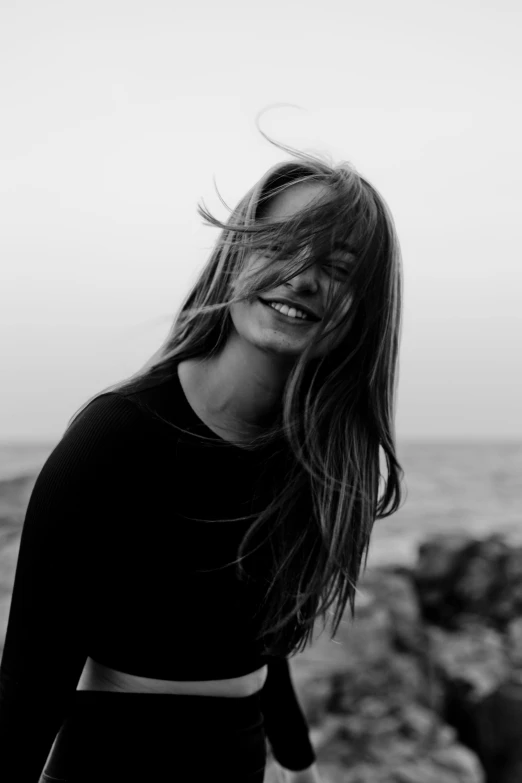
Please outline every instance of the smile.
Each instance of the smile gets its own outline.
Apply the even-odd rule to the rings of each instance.
[[[265,308],[270,310],[273,314],[275,316],[287,323],[298,326],[308,326],[316,322],[309,318],[304,319],[298,316],[299,315],[293,316],[289,315],[276,309],[271,305],[263,300],[259,298],[258,300]]]

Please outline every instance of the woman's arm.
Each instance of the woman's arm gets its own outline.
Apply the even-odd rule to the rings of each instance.
[[[265,725],[265,731],[275,759],[284,769],[295,775],[306,772],[315,765],[316,757],[309,736],[309,729],[294,688],[288,658],[270,658],[267,677],[261,693],[261,703]],[[303,778],[289,778],[296,783],[312,783],[313,777]]]
[[[115,395],[98,398],[89,405],[57,445],[39,473],[29,501],[22,531],[3,655],[0,667],[0,781],[23,783],[37,783],[54,740],[70,705],[87,656],[87,615],[91,574],[95,572],[95,564],[89,561],[88,552],[95,552],[97,542],[91,545],[108,485],[107,457],[127,416],[135,415],[130,403]]]

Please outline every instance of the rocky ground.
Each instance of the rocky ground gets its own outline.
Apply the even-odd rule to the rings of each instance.
[[[324,783],[522,783],[522,548],[509,547],[499,535],[478,540],[459,534],[427,538],[420,548],[415,566],[368,569],[360,583],[355,618],[343,621],[333,642],[325,631],[308,650],[291,660],[294,679],[310,728]],[[276,766],[271,759],[267,769],[266,783],[278,780]]]

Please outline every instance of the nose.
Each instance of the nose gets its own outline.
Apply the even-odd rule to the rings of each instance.
[[[288,282],[295,290],[306,290],[317,291],[318,287],[318,264],[314,263],[309,266],[292,277]]]

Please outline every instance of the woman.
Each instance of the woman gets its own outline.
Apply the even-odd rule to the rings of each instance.
[[[203,219],[223,230],[208,262],[184,302],[162,347],[136,375],[94,397],[77,413],[37,478],[24,522],[0,676],[0,779],[20,782],[209,779],[262,783],[268,748],[294,783],[318,783],[319,774],[307,726],[291,682],[288,658],[312,641],[315,621],[332,613],[332,638],[348,602],[353,617],[357,583],[375,519],[391,515],[400,506],[402,471],[395,454],[394,419],[400,329],[402,284],[398,244],[389,211],[377,191],[348,164],[336,165],[277,144],[296,159],[275,165],[242,199],[225,224],[199,206]],[[379,449],[388,463],[386,480],[380,475]]]

